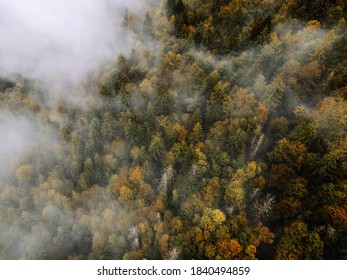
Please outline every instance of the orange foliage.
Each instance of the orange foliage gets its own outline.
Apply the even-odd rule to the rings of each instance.
[[[130,169],[129,180],[135,182],[142,182],[144,179],[143,169],[139,166],[138,165],[134,167],[135,168]]]
[[[122,185],[119,190],[120,200],[126,201],[132,199],[133,197],[133,191],[126,185]]]
[[[243,250],[240,244],[239,243],[236,239],[222,239],[217,242],[218,254],[218,258],[223,259],[232,259],[239,255],[242,251]]]
[[[347,210],[346,212],[347,207],[347,203],[341,207],[342,206],[330,206],[328,207],[328,211],[331,217],[333,224],[340,229],[344,231],[347,231]]]

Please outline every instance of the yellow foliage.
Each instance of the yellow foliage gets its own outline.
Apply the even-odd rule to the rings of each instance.
[[[127,201],[132,199],[133,197],[133,191],[126,185],[122,185],[119,190],[120,199],[124,201]]]
[[[217,249],[215,245],[211,244],[207,244],[205,248],[205,256],[209,259],[213,259],[215,258]]]
[[[139,223],[138,226],[139,232],[142,234],[144,234],[146,230],[146,225],[143,223]]]
[[[257,250],[255,246],[253,245],[249,245],[246,249],[246,251],[247,259],[251,260],[255,260],[256,258],[256,254]]]
[[[310,21],[306,23],[306,27],[309,29],[316,29],[320,27],[320,22],[317,20],[310,20]]]
[[[160,236],[158,241],[159,245],[159,248],[163,256],[168,250],[168,246],[169,236],[170,235],[164,234]]]
[[[101,232],[97,232],[93,235],[92,242],[92,246],[93,250],[101,250],[105,245],[107,241],[107,240],[104,234],[100,233]]]
[[[27,164],[28,165],[21,165],[16,171],[16,176],[20,184],[24,183],[28,183],[29,181],[32,169],[31,165]]]
[[[226,219],[225,214],[221,211],[218,209],[205,208],[203,211],[203,214],[199,221],[199,223],[202,229],[209,232],[215,231],[218,227],[222,225],[222,224]]]
[[[196,148],[194,151],[194,154],[196,159],[195,163],[197,166],[201,174],[205,173],[208,169],[209,165],[207,161],[207,157],[205,153],[201,151],[201,149],[200,148]]]

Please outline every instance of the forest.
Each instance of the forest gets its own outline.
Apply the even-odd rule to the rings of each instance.
[[[89,72],[87,77],[62,89],[44,81],[16,73],[0,76],[0,259],[105,260],[109,259],[140,260],[144,259],[189,260],[343,259],[347,259],[347,5],[345,0],[189,0],[146,0],[144,13],[128,8],[122,10],[121,28],[133,38],[131,47]]]

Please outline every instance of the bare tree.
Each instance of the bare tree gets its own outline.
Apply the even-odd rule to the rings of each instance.
[[[267,195],[263,198],[256,201],[253,205],[253,212],[257,220],[267,217],[271,214],[273,207],[275,203],[275,196],[271,194],[265,194]]]
[[[317,230],[318,233],[325,233],[325,237],[329,240],[334,241],[338,239],[340,237],[338,231],[329,224],[327,226],[323,225],[318,227]]]
[[[228,216],[231,216],[234,210],[234,207],[231,205],[226,205],[224,208],[226,213],[227,213]]]
[[[164,172],[161,178],[158,189],[159,191],[165,193],[167,192],[168,184],[169,182],[168,177],[166,173],[167,172]]]
[[[161,192],[166,193],[168,188],[168,186],[172,181],[175,174],[175,171],[172,165],[171,164],[165,168],[160,181],[158,189]]]
[[[258,188],[253,188],[251,192],[250,193],[250,199],[252,200],[258,197],[260,193],[260,188],[256,187]]]
[[[137,226],[133,226],[131,227],[130,227],[127,237],[129,239],[131,239],[138,238],[139,232],[138,228]]]
[[[259,135],[255,135],[252,141],[250,152],[250,160],[252,160],[255,156],[258,150],[262,143],[264,138],[264,134],[262,133]]]
[[[326,228],[326,234],[328,239],[334,241],[339,237],[338,231],[329,224],[328,224]]]
[[[127,237],[131,245],[132,249],[136,249],[139,248],[139,230],[137,226],[133,226],[131,227],[130,228]]]
[[[193,164],[189,172],[189,176],[195,178],[198,176],[200,171],[198,166],[195,164]]]
[[[176,247],[173,247],[171,250],[167,251],[166,255],[165,255],[164,259],[169,260],[178,260],[180,256],[181,252],[181,250]]]

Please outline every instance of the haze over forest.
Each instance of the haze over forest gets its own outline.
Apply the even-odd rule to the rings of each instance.
[[[141,0],[137,1],[103,0],[0,0],[0,259],[347,259],[347,42],[346,3],[342,0],[212,0]]]

